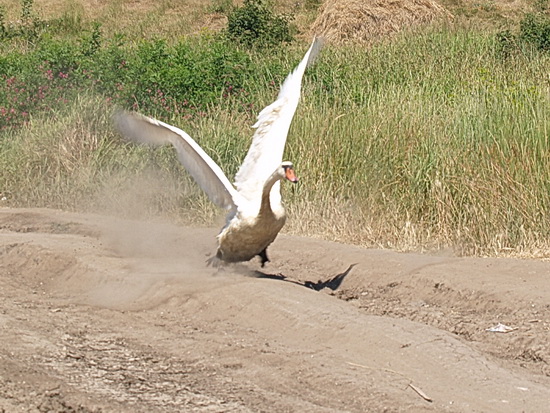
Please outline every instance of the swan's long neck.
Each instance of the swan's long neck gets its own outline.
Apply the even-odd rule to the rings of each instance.
[[[284,178],[284,174],[281,173],[280,168],[277,168],[264,184],[262,192],[261,204],[259,214],[260,215],[267,214],[265,213],[274,214],[271,206],[271,201],[270,197],[271,191],[275,183],[279,181]]]

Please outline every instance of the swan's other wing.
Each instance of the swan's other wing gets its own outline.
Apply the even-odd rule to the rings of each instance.
[[[253,137],[251,146],[240,168],[235,177],[235,185],[240,194],[249,200],[258,200],[264,184],[275,170],[281,164],[287,135],[300,98],[301,84],[302,78],[306,68],[313,62],[320,50],[323,41],[319,38],[315,38],[306,54],[295,70],[288,75],[281,88],[277,100],[262,110],[259,114],[254,127],[256,131]]]
[[[135,113],[121,111],[115,115],[115,124],[120,133],[125,137],[136,142],[154,145],[172,144],[176,150],[179,160],[201,188],[215,204],[222,208],[228,209],[236,207],[238,194],[221,169],[191,137],[180,129],[157,120]]]

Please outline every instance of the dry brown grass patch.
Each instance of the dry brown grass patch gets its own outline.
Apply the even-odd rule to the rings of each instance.
[[[391,35],[414,26],[430,23],[434,21],[452,17],[446,9],[432,0],[326,0],[320,10],[320,14],[312,26],[312,33],[324,36],[328,41],[336,43],[351,42],[369,43],[376,39]]]

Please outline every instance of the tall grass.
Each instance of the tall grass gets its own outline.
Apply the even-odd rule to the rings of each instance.
[[[316,66],[306,72],[302,100],[290,131],[285,157],[294,162],[302,181],[296,186],[283,186],[290,217],[286,231],[361,244],[408,250],[451,248],[462,254],[497,255],[550,256],[550,85],[548,77],[549,55],[540,53],[504,57],[498,54],[493,35],[466,28],[440,28],[365,49],[357,47],[325,48]],[[119,140],[110,125],[110,107],[99,89],[78,92],[78,97],[62,110],[34,115],[22,127],[4,130],[0,144],[0,190],[12,205],[35,205],[94,210],[135,211],[134,205],[142,205],[140,213],[176,216],[185,221],[211,224],[219,216],[178,164],[170,148],[152,150],[132,146]],[[250,141],[255,114],[276,97],[278,85],[301,57],[307,45],[302,44],[283,49],[245,51],[226,43],[224,57],[240,64],[239,94],[225,94],[224,86],[196,112],[175,113],[149,102],[145,110],[190,132],[232,178],[242,160]],[[196,60],[203,57],[197,50],[220,50],[217,38],[208,36],[184,41]],[[229,65],[229,73],[235,76],[236,66]],[[200,90],[188,92],[202,97]]]
[[[327,236],[348,240],[350,232],[357,242],[405,249],[429,247],[444,248],[450,246],[465,254],[533,253],[548,254],[550,198],[550,86],[548,82],[548,55],[535,55],[511,61],[502,60],[494,51],[493,38],[475,32],[445,30],[379,47],[369,51],[350,50],[325,53],[320,70],[334,70],[327,88],[339,100],[324,105],[321,112],[312,108],[296,120],[297,136],[317,136],[299,143],[295,154],[305,168],[316,188],[291,199],[307,197],[310,203],[319,205],[315,213],[295,224],[304,232],[317,215],[320,222],[312,224]]]
[[[161,215],[179,218],[183,222],[212,223],[216,212],[179,164],[171,148],[164,148],[154,151],[125,142],[113,131],[111,119],[112,107],[106,106],[103,97],[83,93],[63,112],[54,114],[46,113],[32,118],[23,128],[4,131],[0,140],[0,193],[5,199],[0,205],[13,206],[46,207],[116,214],[136,218],[151,217]]]

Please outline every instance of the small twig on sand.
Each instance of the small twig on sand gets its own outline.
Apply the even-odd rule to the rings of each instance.
[[[363,365],[351,362],[347,362],[348,365],[374,370],[380,370],[395,374],[400,376],[404,378],[409,381],[408,386],[412,389],[425,400],[429,402],[433,402],[433,399],[426,395],[426,393],[416,386],[412,384],[412,379],[408,377],[403,374],[391,369],[385,368],[376,368]]]
[[[426,401],[431,402],[433,401],[433,399],[426,395],[422,390],[411,383],[410,383],[407,385],[411,388]]]

